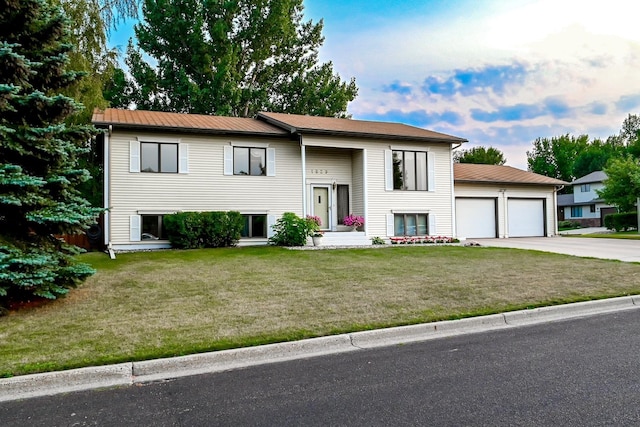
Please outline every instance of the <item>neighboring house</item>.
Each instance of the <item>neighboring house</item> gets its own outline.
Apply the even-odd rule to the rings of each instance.
[[[400,124],[260,112],[256,118],[236,118],[156,112],[109,109],[94,112],[93,124],[107,130],[101,137],[104,156],[104,204],[108,208],[104,220],[104,241],[111,249],[120,250],[170,247],[163,230],[163,216],[177,211],[238,211],[245,216],[245,227],[240,244],[265,244],[271,233],[271,226],[285,212],[291,211],[301,216],[312,214],[322,218],[326,243],[370,243],[369,238],[411,235],[455,235],[452,150],[466,139]],[[365,216],[366,223],[361,231],[347,233],[341,219],[349,213]]]
[[[460,238],[497,238],[543,236],[551,236],[557,234],[556,202],[556,193],[566,182],[507,166],[457,163],[454,165],[455,187],[456,235]]]
[[[617,212],[616,208],[611,206],[600,199],[596,191],[604,188],[603,181],[607,179],[606,173],[602,171],[596,171],[572,181],[573,194],[558,195],[558,213],[560,220],[568,220],[579,223],[582,227],[599,227],[604,225],[604,217],[609,214]]]

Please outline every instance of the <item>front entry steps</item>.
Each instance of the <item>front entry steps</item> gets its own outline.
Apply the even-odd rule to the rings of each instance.
[[[359,232],[357,231],[353,232],[324,232],[320,245],[323,246],[366,246],[372,244],[370,238],[366,236],[365,232]]]

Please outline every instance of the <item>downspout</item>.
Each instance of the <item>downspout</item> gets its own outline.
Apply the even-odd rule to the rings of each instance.
[[[454,147],[451,144],[450,157],[450,165],[451,187],[451,213],[452,235],[455,238],[457,238],[456,210],[455,205],[455,181],[453,159],[453,151],[463,145],[460,143]]]
[[[110,157],[110,137],[112,136],[113,126],[109,124],[107,132],[104,134],[103,149],[104,162],[103,169],[103,188],[104,220],[103,226],[104,240],[108,252],[111,259],[115,259],[115,254],[112,248],[110,237],[110,210],[109,212],[110,204],[110,191],[111,187],[110,182],[110,168],[111,164]]]
[[[299,142],[301,150],[302,179],[302,203],[303,213],[302,217],[304,218],[308,215],[307,208],[307,202],[306,179],[306,148],[304,144],[302,135],[299,133]]]
[[[367,149],[362,149],[363,161],[363,195],[364,211],[363,213],[365,218],[367,218],[364,227],[365,235],[367,236],[369,235],[368,230],[368,182],[367,178],[368,174],[367,167],[368,169],[367,160]]]
[[[558,213],[557,196],[557,192],[562,190],[564,188],[564,184],[560,186],[554,186],[554,201],[553,199],[554,207],[554,232],[556,236],[559,234],[558,227]]]

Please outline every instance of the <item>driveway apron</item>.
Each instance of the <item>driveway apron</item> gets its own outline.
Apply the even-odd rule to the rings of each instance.
[[[618,260],[628,262],[640,262],[640,240],[631,240],[596,238],[545,237],[532,237],[527,238],[487,239],[473,239],[472,241],[476,242],[483,246],[494,247],[512,248],[543,251],[576,256]]]

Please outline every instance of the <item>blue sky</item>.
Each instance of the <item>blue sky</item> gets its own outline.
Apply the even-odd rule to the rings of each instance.
[[[535,138],[556,136],[566,133],[604,138],[619,131],[622,122],[628,114],[640,114],[640,35],[636,21],[640,13],[640,2],[633,0],[583,1],[569,0],[394,0],[305,0],[305,17],[316,21],[323,18],[325,42],[321,50],[321,61],[333,61],[335,69],[345,80],[355,76],[360,95],[347,108],[355,119],[395,121],[456,135],[470,140],[463,148],[481,145],[496,147],[505,153],[508,165],[526,169],[526,154]],[[124,49],[131,33],[131,23],[125,23],[112,35],[111,43]]]

